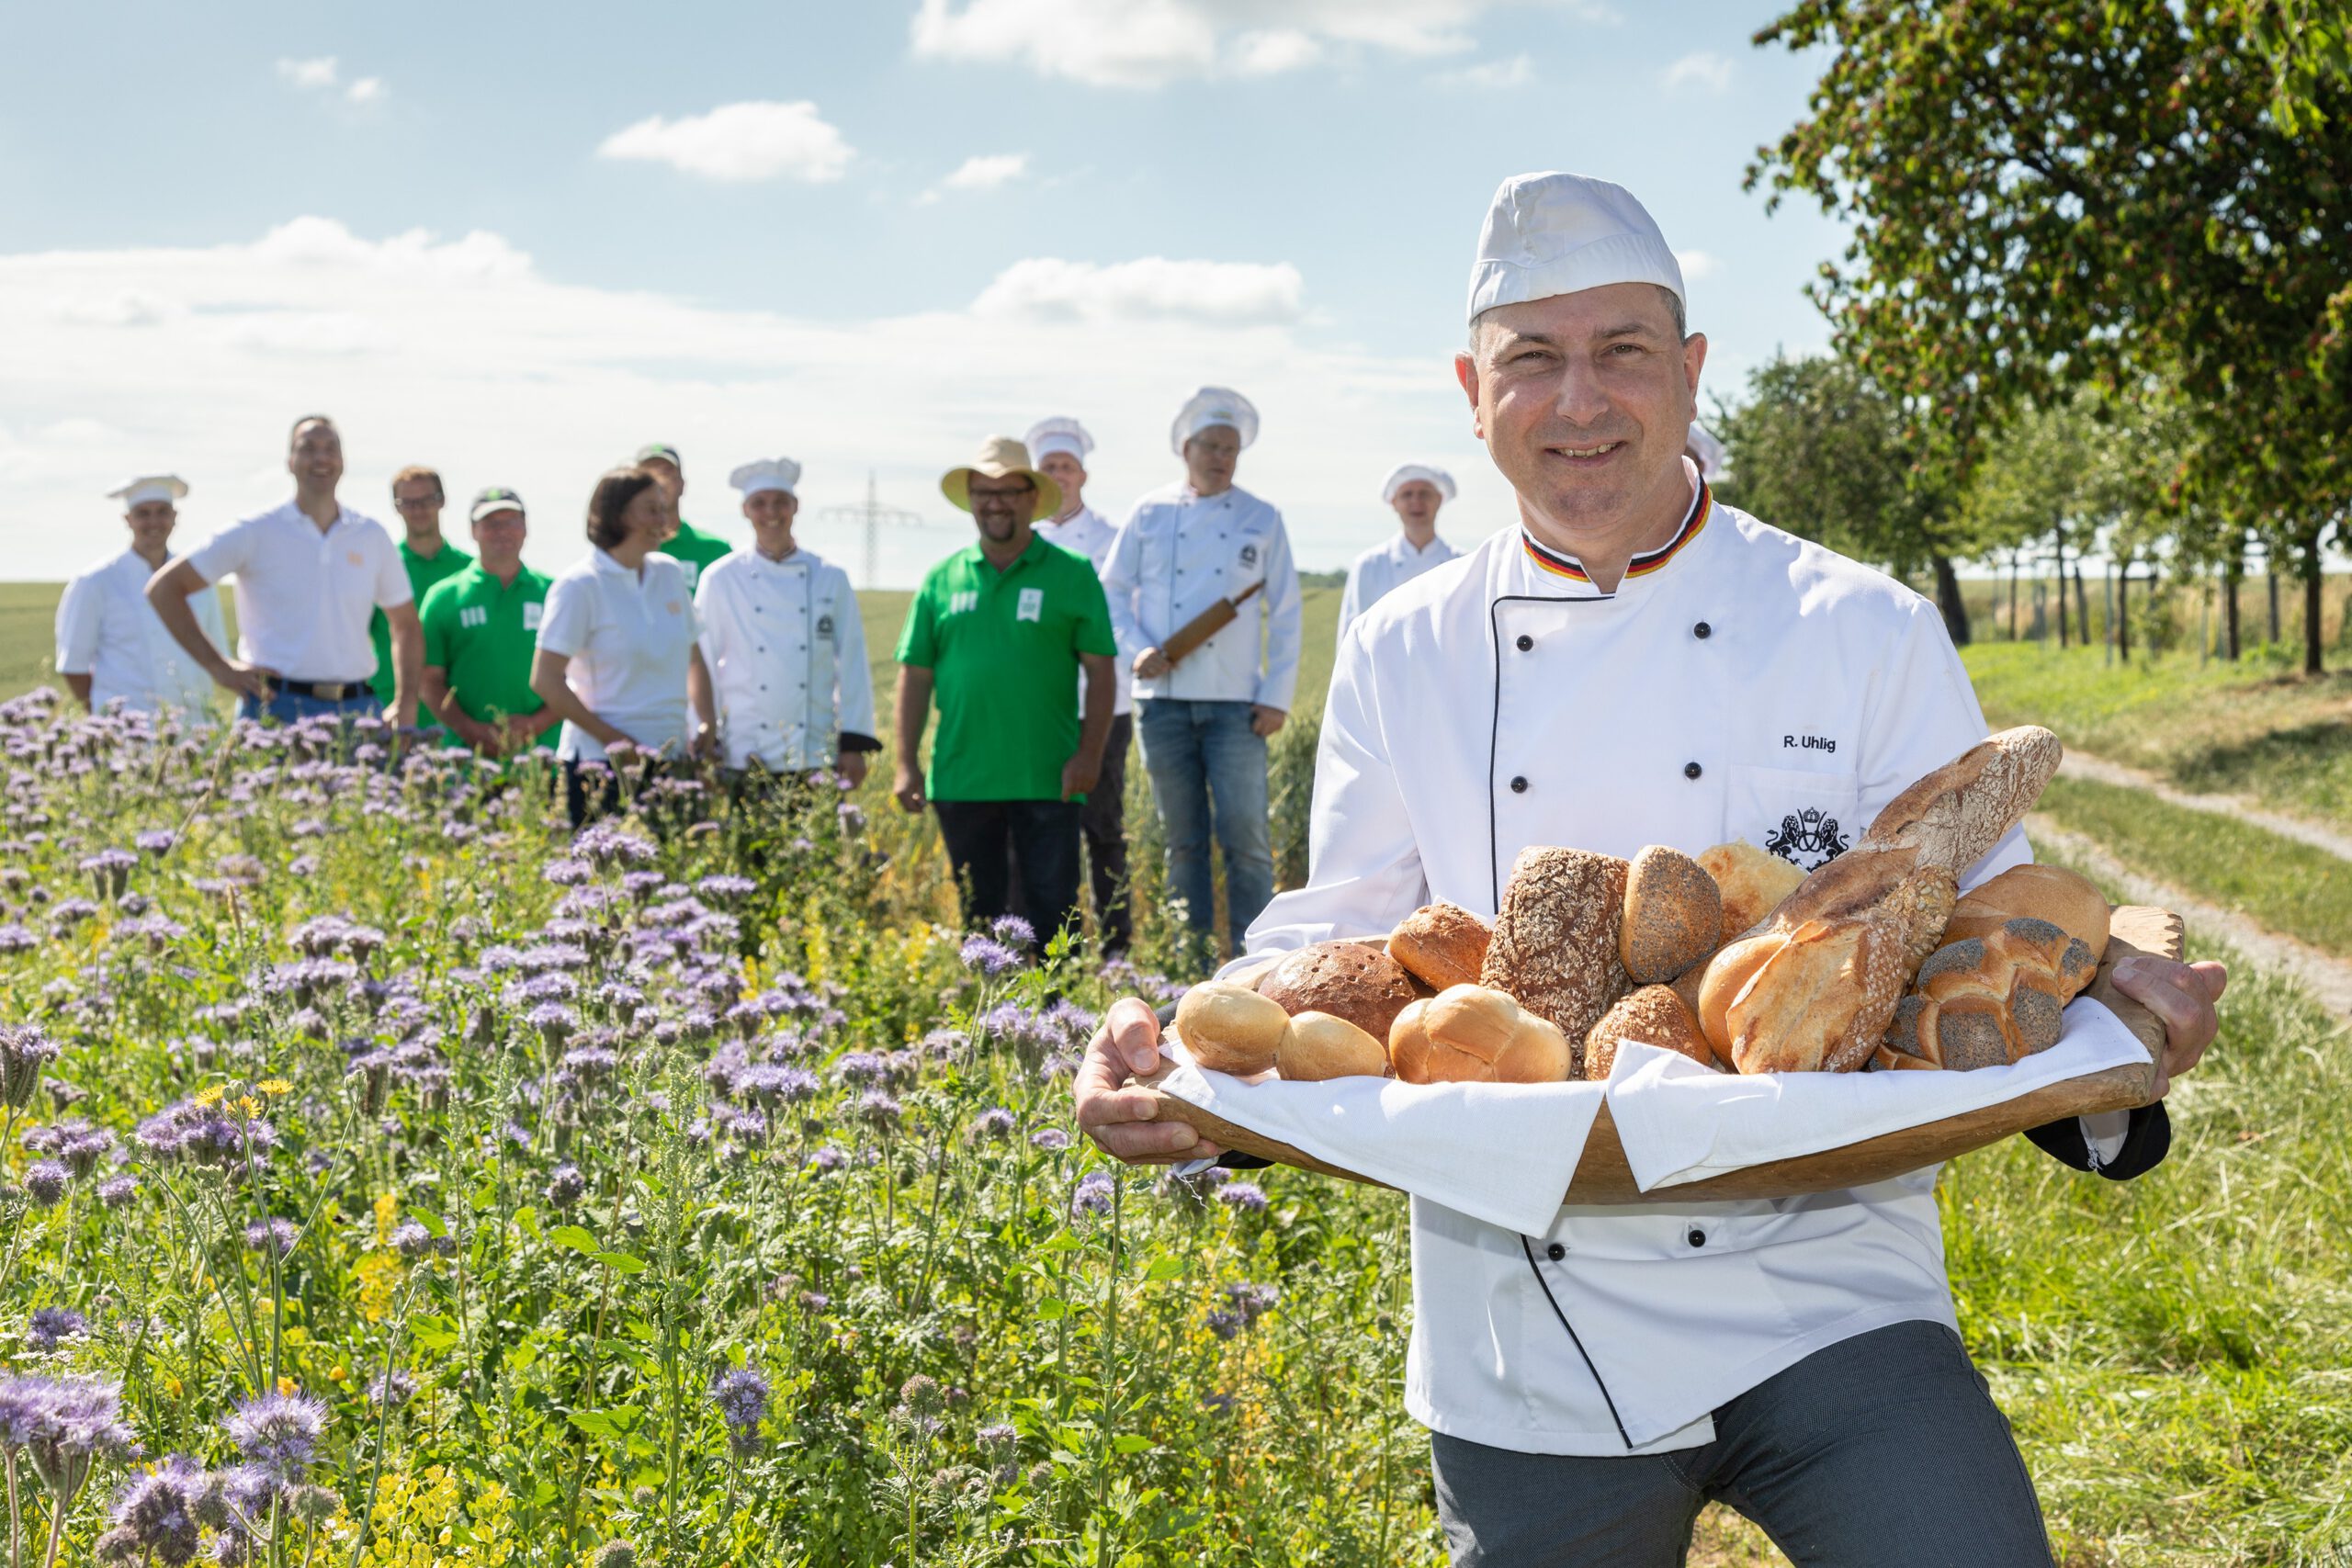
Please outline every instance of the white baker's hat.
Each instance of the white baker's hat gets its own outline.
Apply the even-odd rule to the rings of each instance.
[[[1471,275],[1468,310],[1470,320],[1497,306],[1539,299],[1618,283],[1647,282],[1668,288],[1688,305],[1679,265],[1652,217],[1631,193],[1614,183],[1572,174],[1542,173],[1511,176],[1498,187],[1486,218]]]
[[[1259,430],[1259,415],[1253,404],[1233,389],[1218,387],[1203,387],[1183,405],[1171,428],[1171,447],[1181,457],[1186,442],[1204,430],[1221,425],[1235,429],[1244,448],[1253,444]]]
[[[797,495],[797,485],[803,468],[797,461],[786,457],[755,460],[740,466],[729,475],[729,483],[746,498],[762,491],[777,491]]]
[[[1405,484],[1415,481],[1425,481],[1435,487],[1446,502],[1452,502],[1456,496],[1455,481],[1446,470],[1433,466],[1409,462],[1401,464],[1389,474],[1383,484],[1382,496],[1384,502],[1393,503],[1398,491]]]
[[[147,502],[160,501],[175,502],[187,495],[189,487],[175,475],[141,476],[108,493],[110,498],[121,500],[127,508]]]
[[[1042,461],[1045,457],[1057,452],[1065,453],[1082,462],[1094,447],[1094,441],[1077,419],[1066,416],[1054,416],[1040,421],[1030,428],[1023,441],[1033,461]]]
[[[1686,452],[1692,457],[1703,478],[1719,481],[1728,473],[1728,453],[1724,444],[1700,423],[1694,420],[1690,425],[1686,442]]]

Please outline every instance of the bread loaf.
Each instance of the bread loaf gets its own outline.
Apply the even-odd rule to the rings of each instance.
[[[1491,938],[1489,926],[1473,912],[1450,903],[1441,902],[1419,908],[1398,924],[1388,939],[1388,952],[1412,977],[1435,990],[1478,982]]]
[[[1722,904],[1721,944],[1729,942],[1763,923],[1775,908],[1804,880],[1804,873],[1790,862],[1741,840],[1711,847],[1695,858],[1718,886]]]
[[[1966,938],[1939,948],[1920,969],[1916,988],[1902,999],[1876,1059],[1881,1066],[1936,1066],[1962,1070],[2012,1063],[2055,1044],[2063,1032],[2063,1008],[2090,983],[2098,967],[2086,943],[2047,920],[2018,917],[1988,933]]]
[[[1712,875],[1690,857],[1666,846],[1653,845],[1643,848],[1629,864],[1620,937],[1620,959],[1630,979],[1636,984],[1666,983],[1705,960],[1720,942],[1723,910],[1721,894]]]
[[[1317,1010],[1346,1020],[1376,1039],[1385,1039],[1396,1014],[1419,994],[1400,964],[1375,940],[1327,942],[1309,945],[1288,955],[1258,982],[1258,991],[1290,1015]]]
[[[1632,987],[1618,951],[1629,867],[1624,860],[1571,849],[1532,847],[1519,853],[1504,894],[1481,975],[1482,985],[1505,992],[1525,1009],[1553,1022],[1567,1039],[1580,1043],[1594,1022]]]
[[[1398,1015],[1389,1039],[1389,1057],[1396,1077],[1407,1082],[1557,1082],[1571,1076],[1572,1054],[1566,1037],[1548,1021],[1520,1007],[1509,995],[1486,987],[1464,985],[1448,988],[1434,998],[1417,1000]]]
[[[1389,1066],[1385,1045],[1352,1023],[1329,1014],[1312,1010],[1291,1017],[1288,1032],[1277,1050],[1273,1066],[1283,1079],[1295,1081],[1319,1081],[1349,1076],[1385,1077]]]
[[[1281,1007],[1258,993],[1229,982],[1209,981],[1193,987],[1180,999],[1174,1020],[1176,1035],[1199,1065],[1204,1068],[1245,1076],[1272,1069],[1290,1029],[1290,1019]]]
[[[2007,830],[2020,821],[2055,773],[2064,753],[2056,735],[2038,726],[2025,726],[1996,732],[1951,762],[1922,777],[1891,801],[1865,831],[1863,844],[1917,847],[1925,863],[1939,865],[1958,874],[1983,857]]]
[[[2085,877],[2057,866],[2031,863],[2012,867],[1960,897],[1943,935],[1946,942],[1985,935],[2018,917],[2044,919],[2085,942],[2095,964],[2104,958],[2108,942],[2110,908],[2102,892]]]
[[[1690,1008],[1673,989],[1664,985],[1648,985],[1636,989],[1616,1003],[1593,1027],[1585,1039],[1581,1057],[1582,1077],[1599,1082],[1610,1077],[1620,1043],[1630,1041],[1672,1050],[1712,1068],[1719,1066]]]

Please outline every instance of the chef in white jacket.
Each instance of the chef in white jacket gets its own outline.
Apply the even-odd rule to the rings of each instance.
[[[187,484],[174,474],[139,477],[108,496],[123,502],[130,546],[68,581],[56,615],[56,668],[78,699],[94,713],[118,698],[130,709],[150,713],[175,708],[199,724],[209,722],[212,680],[208,671],[175,641],[143,594],[148,581],[175,559],[167,545],[177,523],[176,502],[187,493]],[[190,596],[190,608],[204,637],[217,650],[228,642],[217,592],[207,586]]]
[[[800,464],[784,457],[743,464],[729,474],[753,531],[754,548],[729,553],[703,570],[694,600],[728,769],[791,773],[834,767],[854,785],[863,781],[869,753],[880,750],[860,610],[845,572],[797,544],[793,534]]]
[[[1397,513],[1399,533],[1357,557],[1347,572],[1339,615],[1339,634],[1341,639],[1355,618],[1392,590],[1457,556],[1454,548],[1436,534],[1439,508],[1456,498],[1456,486],[1451,475],[1442,468],[1408,462],[1394,468],[1383,485],[1383,501]]]
[[[1274,900],[1249,934],[1252,953],[1384,931],[1417,906],[1442,898],[1491,917],[1520,849],[1556,843],[1626,856],[1653,841],[1693,851],[1739,836],[1758,843],[1792,813],[1808,826],[1792,855],[1808,867],[1838,853],[1900,789],[1983,737],[1983,717],[1933,605],[1889,579],[1717,502],[1682,452],[1707,344],[1685,331],[1679,267],[1646,211],[1620,186],[1545,174],[1506,181],[1489,211],[1472,276],[1472,344],[1456,366],[1481,436],[1520,501],[1515,525],[1379,602],[1341,639],[1317,755],[1308,886]],[[1681,1562],[1698,1509],[1721,1499],[1758,1521],[1798,1562],[1828,1568],[2050,1562],[2037,1502],[2009,1432],[1962,1348],[1944,1269],[1932,1169],[1871,1187],[1789,1200],[1562,1208],[1542,1234],[1515,1235],[1416,1198],[1412,1209],[1415,1313],[1407,1369],[1407,1407],[1430,1429],[1438,1501],[1456,1563],[1664,1566]],[[1126,1081],[1157,1066],[1157,1024],[1144,1002],[1124,998],[1108,1014],[1075,1084],[1080,1124],[1122,1158],[1159,1162],[1216,1154],[1184,1126],[1150,1123],[1152,1100]],[[2164,1076],[2188,1068],[2213,1037],[2221,967],[2135,959],[2116,978],[2168,1025]],[[2162,1106],[2038,1130],[2035,1141],[2070,1164],[2127,1177],[2160,1159],[2166,1137]],[[2014,832],[1962,879],[1970,886],[2029,853]]]

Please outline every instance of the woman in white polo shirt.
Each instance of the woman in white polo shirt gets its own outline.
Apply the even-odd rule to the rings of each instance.
[[[704,749],[714,732],[713,716],[703,704],[695,733],[689,734],[689,672],[701,665],[694,600],[679,563],[655,547],[672,527],[670,496],[650,470],[635,466],[603,475],[589,502],[586,533],[593,548],[588,558],[555,579],[547,597],[531,679],[532,689],[563,721],[557,752],[565,764],[568,808],[574,827],[618,807],[618,779],[606,771],[592,802],[582,766],[605,762],[607,747],[626,740],[656,759],[674,760]],[[708,691],[707,671],[694,684]],[[639,784],[659,766],[657,761],[640,774]]]

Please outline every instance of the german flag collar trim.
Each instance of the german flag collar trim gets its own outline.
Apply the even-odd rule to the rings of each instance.
[[[1677,534],[1660,548],[1633,556],[1623,576],[1628,581],[1659,571],[1702,533],[1712,514],[1712,494],[1703,478],[1699,480],[1690,511]],[[1589,576],[1576,558],[1549,548],[1537,541],[1522,528],[1521,536],[1529,558],[1541,572],[1576,582],[1589,584]]]

